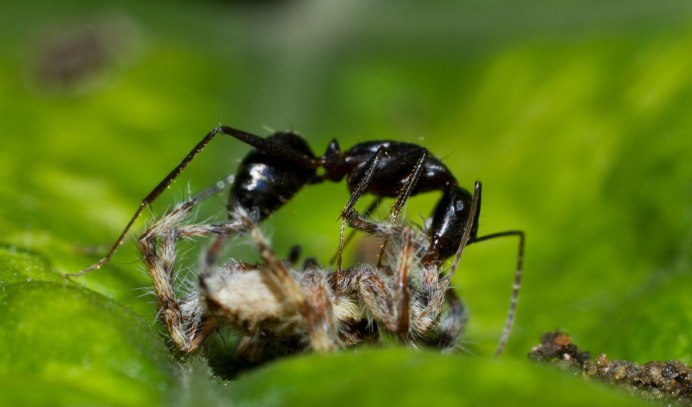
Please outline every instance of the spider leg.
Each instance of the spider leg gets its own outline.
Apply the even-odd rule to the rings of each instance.
[[[332,317],[331,304],[329,300],[326,279],[313,273],[305,278],[303,286],[290,274],[284,263],[280,260],[259,228],[244,210],[238,208],[231,214],[239,219],[257,246],[261,257],[267,265],[266,269],[274,280],[277,287],[280,287],[287,303],[302,317],[313,351],[328,351],[338,348],[334,338],[336,330]]]
[[[410,321],[412,317],[410,307],[411,297],[408,282],[414,259],[413,231],[408,228],[387,229],[384,235],[398,233],[401,241],[401,252],[397,259],[397,270],[393,280],[389,280],[385,275],[379,272],[380,269],[370,266],[363,268],[357,280],[357,288],[361,298],[372,315],[374,319],[383,324],[388,331],[398,334],[401,342],[409,342]]]
[[[396,309],[394,305],[395,301],[387,281],[374,267],[368,265],[367,267],[360,269],[356,284],[359,295],[361,299],[375,320],[383,324],[388,331],[393,332],[398,332],[398,320],[395,315]]]
[[[399,334],[402,341],[407,341],[410,321],[410,294],[408,284],[408,279],[412,264],[413,254],[412,234],[410,229],[406,228],[404,230],[403,241],[395,283],[394,289],[394,293],[397,303],[397,325],[396,330]]]
[[[176,273],[175,265],[176,255],[176,243],[182,236],[204,236],[210,234],[226,234],[239,231],[241,225],[231,223],[222,225],[189,225],[183,224],[196,204],[207,197],[222,190],[226,187],[225,183],[221,182],[179,204],[170,212],[147,229],[136,243],[142,255],[145,265],[154,285],[160,310],[160,317],[163,321],[175,346],[184,353],[189,353],[198,348],[206,336],[217,327],[216,319],[205,317],[198,294],[191,294],[181,300],[177,298],[175,285]]]
[[[453,288],[449,287],[446,291],[445,300],[448,305],[448,310],[440,324],[440,331],[437,346],[443,351],[454,349],[459,339],[463,335],[468,319],[468,315],[462,301],[459,298]]]

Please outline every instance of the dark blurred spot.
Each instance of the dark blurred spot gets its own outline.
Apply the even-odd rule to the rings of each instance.
[[[74,91],[104,79],[123,63],[126,57],[132,54],[132,49],[138,36],[136,26],[129,18],[117,17],[99,17],[60,26],[49,30],[39,38],[31,69],[32,81],[41,89],[51,91]]]

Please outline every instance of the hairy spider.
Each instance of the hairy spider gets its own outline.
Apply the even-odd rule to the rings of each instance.
[[[344,269],[341,273],[331,272],[308,258],[300,270],[279,258],[257,225],[259,215],[238,206],[230,210],[230,220],[216,224],[199,224],[190,219],[193,208],[203,199],[225,187],[224,183],[220,183],[181,203],[147,229],[138,240],[138,246],[154,285],[162,319],[175,346],[185,354],[194,351],[215,328],[226,324],[242,336],[235,353],[247,361],[258,362],[274,356],[309,350],[323,352],[377,341],[381,333],[392,336],[409,345],[431,345],[446,350],[454,347],[465,326],[466,312],[450,285],[463,250],[470,237],[471,227],[467,227],[454,263],[446,274],[442,275],[441,265],[422,262],[430,244],[426,231],[414,227],[391,223],[372,223],[369,232],[389,241],[387,252],[379,266],[367,263]],[[203,266],[199,276],[199,290],[187,293],[180,300],[176,294],[176,244],[181,238],[223,236],[231,234],[248,235],[256,247],[262,262],[256,265],[231,259],[221,266],[209,268]],[[473,222],[476,205],[472,205],[469,222]],[[477,204],[478,195],[474,195],[473,203]]]

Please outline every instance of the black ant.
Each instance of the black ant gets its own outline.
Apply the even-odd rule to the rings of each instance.
[[[354,209],[356,202],[366,192],[377,198],[366,210],[367,215],[378,206],[382,197],[399,197],[391,212],[395,221],[403,205],[410,196],[439,189],[443,193],[433,212],[427,231],[430,244],[422,259],[422,265],[438,266],[445,260],[463,249],[462,238],[469,223],[472,227],[466,245],[504,236],[518,236],[519,246],[512,300],[504,334],[508,335],[516,305],[523,263],[524,231],[513,230],[478,236],[478,222],[480,210],[481,182],[475,182],[474,195],[460,187],[456,179],[446,166],[425,148],[416,144],[393,141],[372,141],[360,143],[342,152],[337,141],[332,139],[322,157],[316,157],[304,139],[294,132],[278,132],[264,138],[227,126],[219,126],[207,134],[185,157],[142,201],[139,207],[106,256],[87,268],[67,276],[79,276],[99,268],[109,260],[123,242],[126,234],[139,216],[177,177],[217,134],[229,135],[255,148],[243,159],[236,173],[230,192],[228,210],[239,207],[257,211],[260,223],[289,200],[305,185],[320,183],[326,180],[338,182],[345,178],[351,197],[341,213],[342,222],[338,255],[337,276],[342,272],[341,261],[344,243],[344,222],[358,230],[371,231],[377,226]],[[208,252],[208,262],[212,262],[220,244],[219,240]],[[474,202],[477,208],[471,209]]]

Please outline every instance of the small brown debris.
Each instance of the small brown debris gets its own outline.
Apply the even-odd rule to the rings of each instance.
[[[540,345],[533,348],[529,354],[529,358],[537,362],[553,364],[563,369],[569,370],[624,388],[633,393],[648,399],[674,401],[684,405],[692,405],[692,368],[684,363],[677,361],[656,361],[648,362],[641,366],[635,362],[617,360],[609,361],[605,353],[600,354],[595,362],[590,360],[589,353],[580,351],[567,334],[557,331],[543,334]]]

